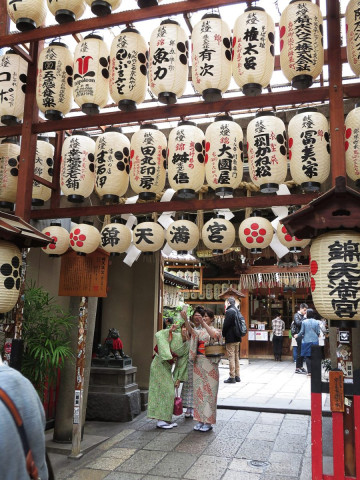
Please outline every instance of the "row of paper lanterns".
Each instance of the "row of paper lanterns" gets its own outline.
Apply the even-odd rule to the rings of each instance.
[[[360,232],[342,230],[328,232],[313,240],[310,251],[310,268],[312,297],[318,312],[325,318],[332,320],[360,320],[360,309],[357,293],[360,287],[358,278],[351,276],[351,289],[345,287],[346,276],[352,272],[358,272],[360,268]],[[54,243],[45,248],[46,253],[58,255],[67,251],[69,244],[80,253],[88,253],[88,250],[96,249],[100,244],[104,249],[117,242],[122,244],[121,250],[131,242],[131,231],[122,225],[115,222],[104,227],[101,233],[91,225],[81,224],[73,228],[70,234],[63,227],[54,225],[44,229],[44,233],[53,238]],[[21,252],[17,246],[8,241],[0,240],[0,313],[6,313],[14,307],[17,301],[21,284]],[[149,228],[153,233],[155,239],[159,235],[152,226],[161,227],[153,222],[140,223],[136,228]],[[138,248],[137,239],[144,237],[143,232],[134,230],[133,234],[134,242]],[[271,227],[260,224],[260,220],[251,217],[250,221],[259,223],[259,228],[255,229],[260,235],[260,229],[267,229]],[[221,221],[213,218],[207,225],[214,225],[214,221]],[[161,242],[161,246],[164,241],[164,234],[162,230]],[[207,237],[203,235],[203,241]]]
[[[196,248],[200,239],[200,233],[196,224],[190,220],[180,219],[173,222],[165,231],[161,225],[152,221],[144,221],[135,226],[133,230],[121,223],[111,223],[104,226],[101,232],[90,223],[83,223],[75,226],[70,233],[58,224],[53,224],[43,230],[44,234],[52,238],[54,243],[50,244],[43,248],[45,253],[58,256],[64,254],[69,247],[81,254],[88,254],[100,247],[111,254],[117,255],[127,251],[132,242],[140,252],[155,252],[163,248],[165,239],[170,248],[181,254],[186,254]],[[245,248],[250,249],[251,253],[258,254],[271,243],[274,233],[271,223],[263,217],[255,216],[246,219],[241,223],[238,230],[240,241]],[[234,225],[219,214],[204,224],[201,237],[207,249],[211,249],[216,254],[222,253],[234,244],[236,234]],[[292,252],[297,252],[309,244],[310,240],[299,239],[288,234],[285,227],[279,224],[277,234],[280,242]]]
[[[109,93],[121,110],[132,110],[140,103],[144,101],[147,85],[160,102],[168,104],[175,103],[184,93],[188,79],[188,43],[185,31],[175,20],[166,19],[152,32],[149,49],[144,39],[136,29],[127,27],[113,40],[110,50],[99,34],[90,34],[77,44],[73,57],[65,44],[58,41],[53,42],[41,52],[38,64],[36,95],[38,106],[48,119],[59,119],[70,111],[73,97],[78,106],[87,114],[98,113],[108,102]],[[218,100],[229,87],[232,76],[246,95],[257,95],[269,84],[274,68],[275,32],[274,23],[265,10],[259,7],[249,7],[236,21],[232,38],[230,29],[217,13],[206,14],[194,27],[192,34],[192,80],[194,88],[207,101]],[[283,11],[280,23],[280,55],[281,67],[285,75],[295,88],[307,88],[321,72],[324,62],[322,16],[319,7],[309,1],[294,1]],[[27,62],[13,52],[4,55],[0,65],[6,68],[10,79],[2,85],[13,84],[16,76],[26,79]],[[21,80],[17,80],[16,96],[20,99],[12,103],[6,102],[1,108],[13,112],[0,112],[4,123],[21,118],[24,93],[21,89]],[[30,3],[33,12],[39,12],[35,0],[23,0],[19,3],[10,1],[10,11],[16,6],[16,13],[23,20],[25,15],[22,11],[26,2]],[[51,2],[57,9],[60,2]]]
[[[62,149],[62,157],[60,181],[62,191],[70,201],[79,202],[91,195],[94,190],[103,201],[116,202],[127,192],[130,183],[131,188],[142,199],[153,199],[164,190],[167,173],[170,186],[182,197],[192,197],[204,184],[204,180],[219,195],[231,194],[241,183],[243,176],[243,135],[241,127],[228,116],[219,116],[207,129],[205,134],[191,122],[182,122],[170,132],[168,143],[164,134],[151,125],[145,125],[133,134],[131,141],[117,128],[110,127],[94,141],[86,132],[76,131],[65,139]],[[306,191],[316,191],[328,177],[330,169],[330,148],[328,123],[326,117],[312,108],[301,111],[289,121],[287,146],[284,123],[278,117],[261,112],[248,124],[247,143],[249,171],[252,182],[264,193],[276,191],[287,175],[287,156],[289,160],[291,177]],[[12,136],[0,143],[0,207],[11,208],[16,200],[20,146]],[[360,107],[356,106],[346,117],[345,128],[346,171],[350,178],[360,186]],[[38,137],[37,143],[34,174],[52,182],[54,148],[46,137]],[[33,205],[41,205],[51,197],[51,189],[34,181],[32,195]]]

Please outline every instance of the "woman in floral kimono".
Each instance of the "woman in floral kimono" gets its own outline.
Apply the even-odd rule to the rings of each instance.
[[[218,365],[221,357],[206,357],[204,344],[212,338],[219,340],[221,333],[209,324],[213,323],[214,313],[206,309],[205,316],[200,318],[200,324],[202,328],[198,330],[193,329],[188,321],[185,309],[181,313],[182,318],[184,318],[186,327],[191,335],[189,356],[194,360],[193,382],[194,400],[194,419],[198,421],[194,428],[196,431],[206,432],[212,429],[212,425],[216,423],[217,399],[219,384],[219,376]]]
[[[186,340],[187,334],[185,327],[181,328],[179,324],[174,324],[169,329],[161,330],[155,334],[156,341],[155,352],[150,369],[148,408],[147,417],[158,419],[157,426],[159,428],[170,429],[178,425],[172,422],[172,418],[174,405],[174,387],[178,387],[180,383],[187,380],[187,369],[189,348],[189,344]]]

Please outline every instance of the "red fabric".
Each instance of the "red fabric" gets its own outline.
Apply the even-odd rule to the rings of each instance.
[[[175,363],[176,358],[178,358],[178,356],[174,353],[171,351],[172,357],[174,357],[170,360],[168,360],[168,363],[171,365]],[[155,345],[154,350],[155,354],[151,357],[154,358],[156,353],[157,355],[158,353],[158,347],[159,346]]]
[[[197,354],[200,355],[205,355],[205,342],[200,340],[198,342]]]
[[[113,349],[116,350],[122,350],[123,348],[123,344],[120,338],[116,338],[118,339],[113,339]]]

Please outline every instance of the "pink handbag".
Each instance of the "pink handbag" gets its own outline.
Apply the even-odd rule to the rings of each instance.
[[[178,396],[178,390],[176,387],[175,393],[176,391],[176,395],[174,399],[174,405],[173,414],[179,416],[177,415],[181,415],[183,412],[182,398]]]

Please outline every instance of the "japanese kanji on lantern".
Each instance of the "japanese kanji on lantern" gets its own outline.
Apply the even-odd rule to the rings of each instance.
[[[276,117],[273,112],[268,111],[264,112],[258,112],[253,120],[249,124],[247,130],[247,139],[249,170],[250,176],[253,183],[260,188],[261,193],[272,193],[277,191],[280,184],[284,182],[287,174],[287,159],[286,136],[285,126],[282,120]]]
[[[233,76],[236,83],[242,90],[245,95],[249,96],[253,96],[261,94],[263,88],[269,85],[274,69],[275,50],[274,46],[275,32],[274,22],[262,7],[251,6],[246,8],[243,14],[239,16],[235,23],[233,34]]]
[[[359,41],[360,23],[359,15],[360,9],[360,0],[350,0],[347,5],[345,14],[346,32],[346,45],[347,59],[350,66],[355,75],[360,76],[360,39]]]
[[[311,239],[300,239],[295,236],[291,236],[288,232],[285,226],[279,222],[277,228],[276,234],[281,244],[288,248],[291,253],[298,253],[310,243]]]
[[[4,240],[0,240],[0,313],[5,313],[10,311],[15,305],[18,299],[21,281],[21,253],[18,247],[12,243]]]
[[[348,113],[345,120],[345,147],[346,169],[347,174],[351,180],[355,181],[357,187],[360,187],[360,104],[355,104],[355,108]]]
[[[156,125],[147,124],[140,126],[140,130],[134,133],[131,139],[130,148],[130,185],[133,191],[138,194],[140,199],[147,200],[151,200],[155,198],[157,193],[161,193],[165,186],[166,174],[166,155],[167,141],[165,135],[159,131]]]
[[[187,121],[183,121],[178,123],[177,127],[171,130],[168,140],[168,178],[170,185],[177,193],[180,198],[193,198],[198,190],[203,186],[205,177],[205,136],[201,129],[197,127],[194,122]]]
[[[128,227],[116,219],[111,223],[107,224],[101,231],[101,242],[100,244],[101,248],[110,253],[110,256],[117,256],[126,251],[129,247],[131,243],[132,236],[131,231]]]
[[[69,236],[70,242],[70,247],[77,252],[78,255],[84,255],[89,254],[95,251],[100,245],[101,238],[100,233],[97,228],[93,226],[91,222],[84,221],[84,222],[75,226],[71,231]]]
[[[217,214],[216,218],[213,218],[204,224],[202,230],[202,239],[206,247],[212,250],[214,254],[220,254],[231,247],[235,240],[235,228],[231,222],[225,219],[223,215]]]
[[[215,118],[215,122],[210,124],[205,133],[205,165],[206,179],[209,186],[214,189],[217,195],[221,195],[232,194],[234,189],[238,187],[242,179],[243,173],[243,133],[241,127],[235,122],[231,116],[226,115],[222,115]]]
[[[143,221],[136,226],[133,231],[133,242],[136,248],[143,252],[154,252],[159,250],[163,247],[165,235],[163,228],[158,223],[151,221]]]
[[[149,86],[151,90],[158,98],[159,102],[167,104],[174,104],[183,94],[185,90],[188,78],[188,43],[185,32],[176,21],[168,19],[161,22],[160,26],[153,31],[150,40],[149,77]]]
[[[97,16],[105,16],[110,14],[120,6],[121,2],[121,0],[86,0],[86,2],[91,8],[92,13],[93,13]]]
[[[60,24],[71,22],[77,20],[82,16],[85,11],[86,5],[84,0],[47,0],[47,4],[50,11],[55,17],[55,20]]]
[[[144,101],[146,93],[148,64],[148,51],[146,41],[137,30],[128,26],[118,36],[113,39],[110,52],[110,80],[109,84],[110,94],[113,100],[118,103],[119,109],[123,111],[132,111],[136,109],[136,106]]]
[[[54,148],[49,141],[49,137],[43,137],[39,136],[37,139],[34,172],[35,175],[52,183],[54,156]],[[32,194],[32,205],[36,206],[40,206],[50,199],[51,195],[51,189],[40,183],[34,179],[33,183]]]
[[[106,44],[100,35],[90,34],[76,45],[74,57],[74,77],[73,81],[74,89],[73,88],[74,99],[83,112],[89,115],[99,113],[100,109],[106,105],[109,97],[109,52]]]
[[[18,180],[18,169],[20,154],[20,146],[16,138],[17,137],[10,137],[3,139],[0,145],[0,207],[3,208],[13,209],[16,199]]]
[[[321,184],[325,182],[329,175],[330,171],[330,138],[328,121],[324,115],[319,112],[315,107],[300,109],[298,114],[291,119],[288,126],[288,142],[290,170],[293,180],[303,188],[306,192],[319,191]]]
[[[180,254],[186,254],[192,250],[197,246],[200,237],[199,232],[197,225],[193,222],[184,218],[175,221],[169,226],[166,232],[166,239],[169,246]]]
[[[105,132],[97,137],[95,149],[95,191],[101,199],[107,202],[118,202],[120,197],[126,193],[129,183],[130,161],[130,142],[126,136],[121,133],[121,128],[112,127],[108,127]]]
[[[41,26],[44,24],[46,16],[46,11],[45,0],[7,0],[7,8],[8,14],[11,19],[16,25],[17,29],[22,32],[32,30]]]
[[[310,250],[310,266],[312,298],[315,308],[322,317],[332,320],[360,320],[360,238],[360,232],[348,230],[336,230],[321,235],[313,240]]]
[[[72,135],[65,139],[62,148],[60,178],[60,183],[61,189],[70,202],[79,203],[83,202],[85,198],[89,197],[94,188],[95,172],[94,158],[95,142],[85,131],[73,131]]]
[[[39,108],[48,120],[59,120],[70,111],[73,99],[73,57],[65,43],[53,41],[40,54],[38,63],[37,74],[36,100]]]
[[[228,88],[230,84],[232,72],[232,41],[230,28],[220,17],[220,15],[213,13],[203,15],[202,20],[194,26],[192,36],[192,79],[195,90],[201,94],[205,101],[215,101],[221,99],[222,95]]]
[[[0,122],[6,125],[15,125],[23,117],[28,64],[20,55],[16,54],[14,50],[8,50],[5,54],[0,56],[1,87],[0,106]]]
[[[269,246],[273,238],[273,228],[270,222],[266,219],[262,217],[257,216],[249,217],[242,222],[239,227],[239,238],[241,243],[245,248],[250,249],[251,253],[256,254],[260,253],[265,248]]]
[[[301,89],[307,88],[311,86],[314,79],[320,75],[324,62],[323,37],[323,21],[321,12],[319,7],[310,0],[292,0],[282,13],[280,20],[280,61],[281,69],[294,88]]]
[[[50,243],[43,247],[42,246],[42,251],[47,254],[51,257],[58,257],[63,254],[66,253],[70,246],[69,241],[69,233],[66,229],[62,227],[60,222],[51,222],[50,225],[42,230],[42,233],[48,236],[52,239],[54,243]]]

